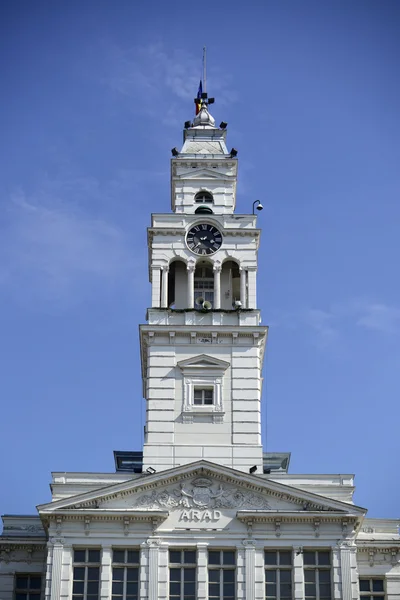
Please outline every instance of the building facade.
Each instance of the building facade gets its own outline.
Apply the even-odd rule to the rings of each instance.
[[[183,148],[171,152],[171,213],[153,215],[148,233],[149,269],[152,293],[146,324],[140,326],[143,393],[146,403],[145,441],[142,452],[115,452],[116,473],[52,473],[52,502],[37,507],[37,516],[3,516],[3,533],[0,537],[0,600],[340,600],[400,600],[400,550],[399,521],[366,519],[366,509],[353,505],[353,475],[293,475],[288,472],[290,454],[263,454],[261,435],[262,366],[269,328],[262,325],[257,304],[257,257],[260,235],[255,214],[235,214],[237,170],[236,150],[227,151],[225,122],[217,128],[204,93],[199,112],[193,122],[185,122]]]

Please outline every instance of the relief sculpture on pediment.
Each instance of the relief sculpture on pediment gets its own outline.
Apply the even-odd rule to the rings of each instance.
[[[217,509],[252,509],[267,510],[271,508],[266,499],[260,494],[250,491],[244,490],[234,487],[229,487],[222,484],[215,484],[211,479],[204,477],[198,477],[192,481],[190,486],[182,483],[179,487],[163,490],[158,493],[155,489],[149,494],[144,494],[138,497],[134,505],[135,507],[140,508],[155,509],[159,508],[166,509],[187,509],[194,508],[198,510]]]

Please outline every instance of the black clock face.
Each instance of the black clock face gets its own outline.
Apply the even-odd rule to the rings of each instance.
[[[190,229],[186,237],[186,242],[189,249],[196,254],[201,255],[209,255],[214,253],[221,247],[222,241],[222,235],[218,229],[214,226],[209,224],[197,224]]]

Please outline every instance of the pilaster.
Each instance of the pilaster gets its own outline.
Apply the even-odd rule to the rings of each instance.
[[[293,600],[304,600],[304,568],[303,553],[301,548],[298,549],[294,548],[293,551],[293,583],[294,587],[293,592]]]
[[[169,594],[168,584],[169,580],[168,573],[169,562],[168,553],[168,546],[165,544],[161,544],[159,547],[158,562],[158,600],[168,600]]]
[[[240,267],[240,300],[242,304],[242,308],[247,308],[246,288],[247,284],[247,270],[242,267]]]
[[[62,557],[61,575],[60,594],[60,600],[69,600],[71,595],[72,585],[72,570],[73,550],[71,545],[64,544],[63,548]]]
[[[255,544],[253,540],[244,540],[243,543],[245,550],[245,598],[255,598]]]
[[[151,538],[147,540],[148,548],[149,546],[148,561],[148,600],[159,600],[158,598],[159,576],[158,578],[159,560],[159,553],[160,545],[161,541],[157,538]]]
[[[149,546],[145,541],[140,548],[140,559],[139,582],[139,596],[140,600],[148,600],[149,594]]]
[[[208,572],[207,570],[208,560],[207,556],[208,548],[207,544],[203,543],[199,543],[197,546],[197,596],[198,600],[207,600],[208,596]]]
[[[51,577],[51,589],[50,600],[60,600],[61,580],[62,561],[64,540],[63,538],[52,538],[51,542],[53,546],[52,554]]]
[[[107,600],[111,597],[112,575],[112,550],[111,546],[102,546],[101,561],[100,584],[100,600]]]
[[[169,266],[165,264],[162,268],[162,275],[161,296],[161,307],[163,308],[167,308],[168,304],[168,280]]]
[[[333,547],[332,550],[332,581],[333,585],[332,596],[334,600],[342,600],[342,582],[341,580],[342,576],[341,563],[341,555],[339,547]]]
[[[161,272],[159,266],[151,266],[152,274],[152,307],[156,308],[160,308],[160,303],[161,281]]]
[[[252,598],[255,596],[246,596],[246,552],[244,548],[238,547],[237,550],[237,579],[236,583],[237,587],[237,600],[247,600],[248,597]]]
[[[256,269],[248,269],[248,301],[247,308],[255,309],[257,308],[256,277],[257,273]]]
[[[357,571],[356,552],[356,547],[349,544],[343,543],[340,547],[341,576],[342,592],[343,600],[359,600],[359,591]]]

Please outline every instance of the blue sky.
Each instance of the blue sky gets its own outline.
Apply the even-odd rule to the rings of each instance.
[[[290,1],[191,3],[186,2],[32,1],[1,2],[0,189],[0,292],[1,502],[0,513],[33,513],[35,505],[49,500],[50,471],[114,471],[112,450],[141,449],[144,412],[141,390],[138,331],[150,301],[147,267],[146,229],[152,212],[170,212],[169,175],[170,148],[181,144],[183,122],[192,117],[201,67],[202,46],[208,48],[208,92],[216,97],[212,115],[229,123],[228,144],[239,149],[238,212],[251,212],[252,200],[261,199],[265,207],[258,220],[263,230],[259,261],[259,305],[270,332],[265,369],[263,435],[267,451],[292,451],[291,473],[356,473],[356,501],[376,517],[398,517],[400,325],[399,238],[400,214],[400,85],[398,76],[400,8],[398,1]]]

